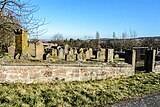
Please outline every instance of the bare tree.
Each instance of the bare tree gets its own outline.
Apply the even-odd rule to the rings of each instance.
[[[11,45],[14,41],[14,30],[19,29],[23,29],[28,30],[30,35],[34,36],[38,34],[34,32],[34,31],[42,25],[44,25],[44,21],[46,20],[38,19],[34,19],[33,14],[33,13],[37,11],[39,7],[36,5],[32,5],[30,1],[31,0],[0,0],[0,42],[1,48],[5,46],[6,47]]]
[[[136,38],[138,35],[136,31],[130,29],[129,34],[130,32],[130,38]]]
[[[59,41],[63,40],[63,35],[59,33],[58,33],[54,35],[52,39],[55,41]]]

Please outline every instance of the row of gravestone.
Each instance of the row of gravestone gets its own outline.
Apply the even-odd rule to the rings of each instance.
[[[144,67],[146,72],[152,72],[155,66],[155,60],[156,50],[146,50],[145,53],[144,63]],[[125,62],[131,64],[132,64],[132,65],[135,69],[136,65],[136,61],[137,57],[136,59],[137,54],[136,56],[136,50],[126,50],[125,53]]]
[[[43,56],[43,60],[59,60],[74,61],[80,61],[84,62],[86,61],[93,60],[100,61],[113,62],[113,54],[114,50],[112,49],[104,49],[102,48],[97,51],[93,50],[92,48],[86,49],[82,48],[78,49],[79,48],[73,48],[68,45],[63,46],[65,47],[60,47],[60,46],[48,49],[46,47],[45,52],[45,54]]]
[[[36,41],[38,42],[29,43],[27,49],[26,47],[27,52],[24,54],[22,54],[23,52],[16,51],[16,46],[10,46],[8,49],[8,54],[14,56],[15,59],[22,59],[23,56],[28,56],[41,60],[58,60],[75,61],[84,61],[93,60],[100,61],[113,62],[114,50],[112,49],[107,49],[101,48],[98,50],[94,50],[91,48],[87,49],[83,48],[77,49],[79,48],[73,48],[66,44],[66,45],[62,47],[60,46],[55,46],[49,45],[45,43],[45,44],[41,41]]]

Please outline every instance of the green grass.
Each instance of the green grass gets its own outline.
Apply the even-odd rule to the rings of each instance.
[[[108,79],[78,82],[79,81],[71,82],[61,82],[43,83],[29,84],[17,83],[13,84],[3,83],[0,84],[0,107],[32,107],[59,107],[63,106],[67,107],[74,106],[72,107],[83,106],[90,107],[101,105],[110,104],[123,100],[130,99],[135,97],[142,96],[147,94],[156,92],[160,91],[160,74],[150,73],[143,73],[126,78],[112,79]]]

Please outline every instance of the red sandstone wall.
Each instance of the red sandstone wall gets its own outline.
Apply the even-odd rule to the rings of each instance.
[[[25,83],[40,82],[50,82],[56,80],[74,81],[75,80],[81,81],[81,80],[100,79],[111,77],[114,78],[122,77],[126,77],[130,76],[134,74],[134,70],[132,66],[122,67],[79,67],[53,66],[14,66],[2,66],[0,70],[0,82],[21,82]]]

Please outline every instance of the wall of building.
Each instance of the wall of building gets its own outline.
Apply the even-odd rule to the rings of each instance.
[[[50,82],[56,80],[73,81],[77,80],[79,81],[83,80],[98,79],[102,79],[111,77],[112,78],[126,77],[130,76],[134,74],[134,69],[133,67],[129,65],[121,67],[109,67],[99,66],[95,67],[79,66],[64,66],[60,65],[62,66],[1,66],[0,69],[0,82],[18,82],[29,83],[46,82]]]

